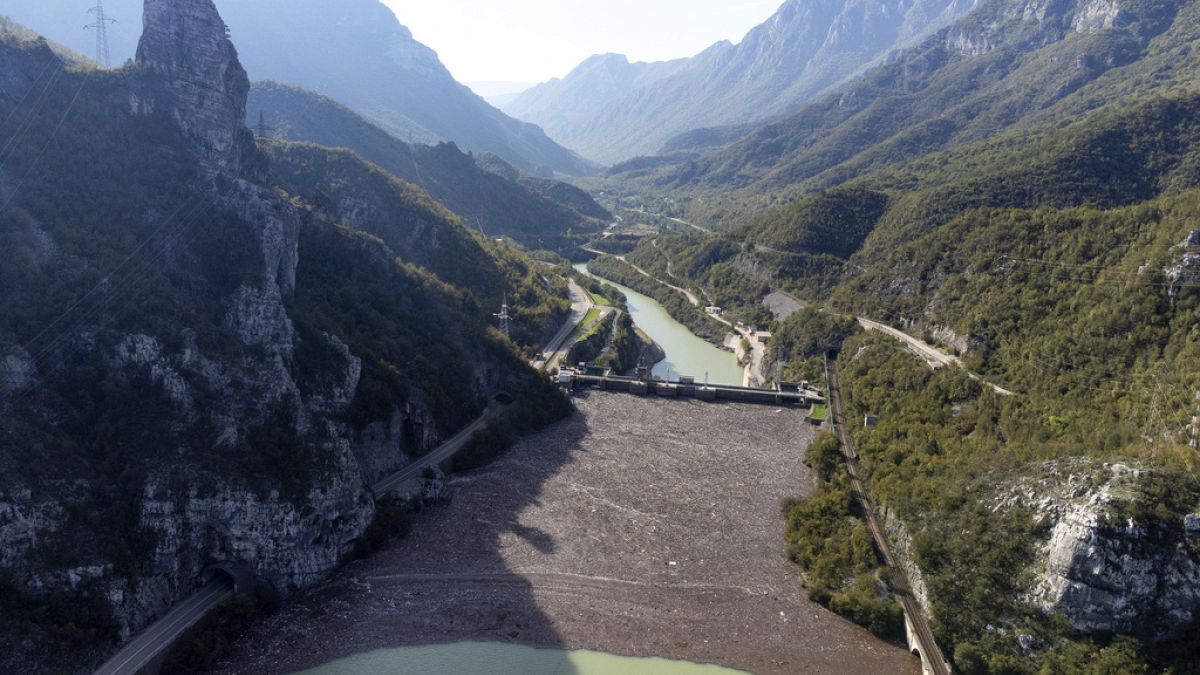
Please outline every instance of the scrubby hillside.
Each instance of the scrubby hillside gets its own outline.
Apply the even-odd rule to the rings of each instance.
[[[309,142],[328,147],[347,148],[395,176],[418,186],[464,219],[473,229],[481,229],[490,236],[510,236],[533,248],[567,249],[602,228],[612,217],[581,190],[552,179],[528,177],[493,155],[466,155],[450,142],[432,146],[404,143],[333,100],[299,88],[262,81],[253,86],[247,108],[247,121],[253,126],[263,119],[269,123],[272,138]],[[508,168],[503,172],[484,170],[495,163]]]
[[[422,454],[475,418],[497,391],[518,393],[535,378],[513,346],[492,327],[493,305],[502,294],[530,300],[513,335],[528,350],[567,309],[523,256],[478,238],[425,194],[347,155],[307,148],[331,163],[310,183],[282,158],[276,174],[244,125],[248,83],[211,0],[147,0],[145,32],[136,65],[112,72],[67,64],[45,44],[6,32],[0,44],[0,247],[0,418],[0,606],[0,671],[76,673],[194,590],[206,566],[221,560],[242,560],[282,593],[317,582],[353,548],[375,512],[366,485]],[[309,187],[341,199],[341,205],[305,201]],[[357,183],[343,193],[334,188],[335,170]],[[486,278],[451,264],[473,263]]]

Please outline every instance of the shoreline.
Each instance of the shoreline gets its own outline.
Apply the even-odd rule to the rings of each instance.
[[[628,395],[595,393],[576,398],[578,415],[522,442],[490,467],[453,479],[454,500],[415,518],[413,533],[372,557],[348,565],[335,578],[259,624],[239,642],[218,673],[291,672],[379,648],[481,641],[710,663],[755,673],[917,673],[920,667],[904,648],[886,643],[807,599],[795,568],[785,557],[779,499],[806,495],[814,484],[801,452],[813,435],[800,417],[766,406],[722,405],[637,398]]]

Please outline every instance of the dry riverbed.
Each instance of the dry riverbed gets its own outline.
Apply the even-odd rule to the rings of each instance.
[[[655,656],[720,664],[757,673],[917,673],[920,665],[901,648],[889,645],[807,600],[783,549],[780,498],[811,492],[813,479],[801,460],[813,433],[797,412],[767,407],[643,399],[621,394],[592,393],[576,399],[580,414],[522,443],[492,466],[453,480],[453,502],[418,515],[410,536],[370,558],[347,566],[325,586],[288,604],[280,614],[260,623],[241,643],[222,671],[233,673],[290,672],[377,648],[468,641],[500,641],[563,649],[585,648],[630,656]]]

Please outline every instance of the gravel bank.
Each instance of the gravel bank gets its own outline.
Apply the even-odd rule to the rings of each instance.
[[[630,656],[655,656],[721,664],[757,673],[917,673],[916,659],[806,600],[793,567],[783,555],[780,498],[810,492],[813,480],[801,460],[812,435],[799,413],[767,407],[656,400],[596,392],[576,399],[580,414],[520,444],[495,465],[454,480],[454,502],[419,515],[411,536],[369,559],[349,565],[323,588],[289,605],[242,640],[223,673],[289,672],[376,648],[476,640],[510,641],[540,647],[592,649]]]

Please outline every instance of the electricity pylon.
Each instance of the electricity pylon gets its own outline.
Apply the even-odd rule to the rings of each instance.
[[[501,312],[493,315],[500,320],[500,328],[506,338],[510,337],[510,327],[511,317],[507,301],[507,297],[505,294]]]
[[[111,18],[106,15],[102,0],[96,0],[96,6],[88,10],[88,14],[94,14],[95,22],[84,27],[86,29],[93,29],[96,33],[96,62],[106,68],[111,67],[107,28],[110,23],[116,23],[116,20]]]

